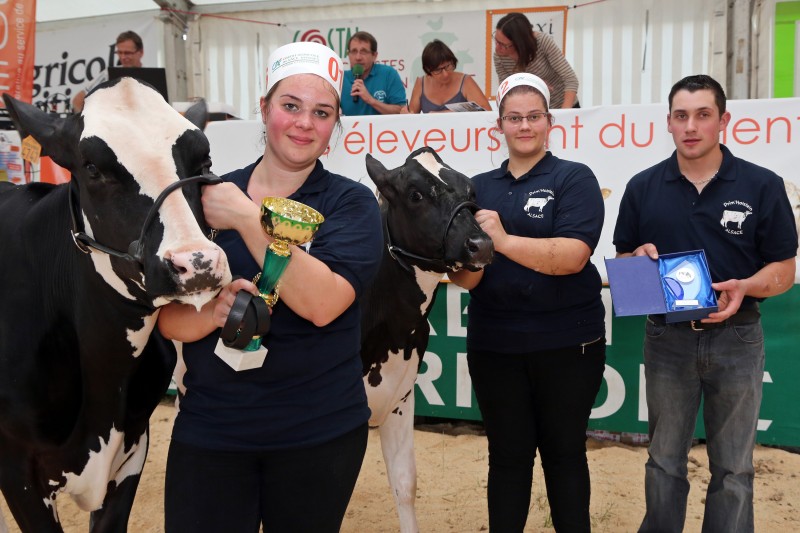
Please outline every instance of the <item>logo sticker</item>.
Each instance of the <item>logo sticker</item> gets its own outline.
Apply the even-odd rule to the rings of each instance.
[[[523,208],[529,218],[544,218],[544,209],[550,201],[554,200],[554,194],[552,190],[546,189],[541,189],[528,193],[528,198]]]
[[[723,209],[720,223],[726,233],[733,235],[743,235],[742,226],[748,216],[753,215],[753,208],[745,202],[737,200],[723,202]]]

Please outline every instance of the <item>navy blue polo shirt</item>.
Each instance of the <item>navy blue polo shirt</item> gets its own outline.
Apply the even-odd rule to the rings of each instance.
[[[768,263],[789,259],[796,255],[798,242],[793,213],[781,178],[771,171],[734,156],[724,145],[719,145],[724,158],[715,178],[700,191],[680,173],[676,151],[671,157],[636,175],[628,183],[620,205],[614,236],[617,253],[630,253],[642,244],[653,243],[660,254],[705,249],[712,280],[716,282],[750,277]],[[758,300],[746,297],[745,301]]]
[[[556,276],[539,273],[496,253],[493,262],[486,266],[481,282],[470,292],[467,343],[469,349],[508,353],[521,353],[565,347],[595,340],[604,334],[604,308],[601,298],[601,279],[595,266],[589,260],[581,272],[570,275]],[[596,177],[586,165],[560,159],[548,152],[527,174],[516,179],[507,171],[508,160],[500,168],[474,177],[477,204],[482,208],[497,211],[507,233],[523,237],[542,238],[560,237],[578,239],[594,250],[600,237],[604,218],[603,199]]]
[[[219,329],[198,342],[184,344],[183,353],[187,368],[184,380],[188,390],[182,401],[172,434],[176,440],[205,448],[230,451],[302,448],[326,442],[367,422],[370,415],[363,383],[360,355],[360,311],[358,300],[328,326],[318,327],[298,315],[279,299],[271,315],[271,329],[262,342],[268,352],[262,368],[236,372],[213,353],[219,336]],[[289,197],[317,209],[325,218],[307,252],[323,262],[352,285],[358,299],[377,273],[381,259],[383,240],[379,210],[374,194],[364,185],[327,171],[318,163],[300,189]],[[226,251],[232,274],[252,279],[260,270],[237,231],[221,231],[215,241]],[[223,179],[235,183],[244,191],[257,162],[247,167],[227,174]]]

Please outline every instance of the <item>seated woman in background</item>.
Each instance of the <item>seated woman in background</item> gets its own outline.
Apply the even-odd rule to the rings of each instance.
[[[550,92],[550,109],[580,107],[577,100],[578,80],[576,73],[566,60],[562,51],[549,35],[534,30],[530,21],[523,13],[513,12],[507,14],[498,21],[494,35],[495,49],[493,60],[499,84],[514,73],[525,72],[533,74],[545,81]]]
[[[448,46],[440,40],[436,39],[426,45],[422,54],[422,64],[425,75],[416,80],[408,106],[411,113],[445,112],[450,111],[445,105],[463,102],[474,102],[486,110],[491,110],[489,102],[475,81],[469,75],[455,71],[458,61],[454,54]]]

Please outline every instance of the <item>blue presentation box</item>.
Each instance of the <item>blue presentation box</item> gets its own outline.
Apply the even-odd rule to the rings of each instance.
[[[615,315],[620,317],[653,314],[664,314],[666,323],[705,319],[709,314],[718,310],[716,296],[711,286],[711,278],[704,250],[696,250],[667,254],[660,254],[657,261],[645,256],[605,259],[606,268]],[[683,294],[681,285],[688,286],[690,282],[699,284],[692,287],[692,291],[699,293],[699,297],[686,300],[682,299]],[[689,264],[689,268],[679,268]],[[676,263],[678,267],[670,267]]]

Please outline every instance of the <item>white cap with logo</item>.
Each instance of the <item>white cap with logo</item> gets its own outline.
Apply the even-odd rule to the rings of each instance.
[[[295,42],[280,47],[271,53],[268,60],[267,75],[267,93],[279,81],[290,76],[298,74],[315,74],[329,83],[341,97],[343,77],[342,59],[330,48],[322,44],[311,42]]]
[[[546,83],[542,79],[535,75],[528,73],[517,73],[510,76],[503,81],[498,88],[497,98],[498,106],[502,100],[511,89],[517,86],[524,85],[531,86],[540,92],[544,97],[547,108],[549,111],[550,103],[550,93]]]

